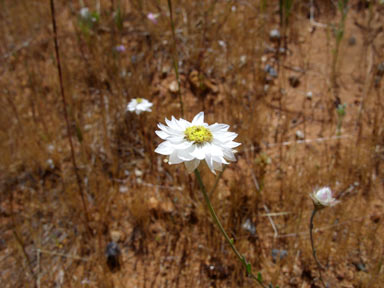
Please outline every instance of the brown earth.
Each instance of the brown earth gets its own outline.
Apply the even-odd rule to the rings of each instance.
[[[377,1],[349,1],[342,38],[338,49],[335,33],[342,25],[342,15],[332,1],[314,1],[314,22],[308,18],[311,1],[294,1],[286,21],[281,22],[278,1],[179,1],[173,3],[176,38],[174,51],[167,1],[100,1],[100,19],[92,24],[80,21],[81,2],[55,1],[59,43],[65,95],[79,182],[74,171],[58,77],[49,3],[37,1],[3,1],[1,14],[0,81],[2,111],[0,115],[0,179],[1,183],[0,214],[0,280],[4,287],[259,287],[249,278],[210,218],[194,176],[188,175],[182,165],[168,165],[165,158],[152,152],[161,141],[154,133],[157,124],[172,116],[180,118],[180,107],[172,64],[173,57],[178,57],[182,99],[187,121],[200,111],[204,111],[207,123],[228,123],[239,136],[238,162],[229,164],[218,183],[217,189],[210,194],[213,205],[239,251],[245,255],[255,273],[260,271],[266,283],[281,287],[322,287],[310,243],[308,226],[313,207],[309,195],[317,187],[330,186],[340,202],[337,206],[320,211],[315,218],[314,238],[318,256],[325,269],[322,274],[329,287],[384,287],[383,264],[383,159],[384,153],[383,108],[384,42],[383,31],[384,5]],[[153,112],[136,116],[125,111],[128,101],[138,96],[153,101]],[[203,162],[200,166],[205,184],[210,191],[216,180]],[[338,131],[338,104],[346,104],[346,114]],[[146,17],[149,12],[160,14],[155,24]],[[268,34],[276,28],[282,37],[275,39]],[[92,1],[84,1],[92,12],[98,9]],[[276,71],[276,78],[265,70],[267,64]],[[124,44],[125,52],[115,52],[114,47]],[[113,258],[113,245],[121,252]],[[83,191],[86,210],[78,191]],[[115,16],[119,6],[122,18]]]

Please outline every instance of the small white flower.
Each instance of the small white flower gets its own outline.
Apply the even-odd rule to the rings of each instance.
[[[80,9],[80,14],[82,18],[86,19],[90,17],[91,15],[89,11],[89,8],[85,7],[84,7]]]
[[[237,137],[237,133],[228,132],[229,125],[217,123],[210,125],[204,122],[204,112],[200,112],[193,118],[192,123],[183,119],[178,120],[172,116],[171,120],[165,119],[167,126],[160,123],[157,126],[162,130],[157,130],[156,133],[161,139],[165,140],[156,148],[155,152],[164,155],[169,155],[169,164],[178,164],[184,162],[189,173],[193,172],[198,166],[201,160],[205,160],[210,170],[215,174],[215,170],[222,171],[222,164],[230,164],[226,161],[236,161],[234,154],[237,151],[232,149],[242,144],[232,141]]]
[[[48,159],[46,162],[48,165],[50,169],[54,169],[55,167],[54,161],[52,159]]]
[[[142,98],[136,98],[131,100],[127,107],[127,110],[131,112],[135,112],[138,116],[141,112],[150,112],[152,111],[151,108],[153,104],[147,100]]]
[[[221,40],[219,40],[218,43],[222,48],[226,48],[226,46],[227,46],[225,41]]]
[[[310,194],[310,196],[312,199],[316,207],[321,208],[330,207],[335,205],[340,202],[338,201],[334,198],[333,198],[331,189],[328,187],[324,187],[322,188],[317,190]]]

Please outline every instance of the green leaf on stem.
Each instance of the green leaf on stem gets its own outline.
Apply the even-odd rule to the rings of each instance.
[[[261,272],[258,272],[257,277],[258,282],[262,283],[263,281],[262,275]]]
[[[246,270],[248,275],[249,275],[253,272],[250,271],[252,270],[251,265],[252,264],[248,263],[246,265]]]

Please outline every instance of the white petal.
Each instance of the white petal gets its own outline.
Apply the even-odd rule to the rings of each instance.
[[[188,173],[192,173],[199,165],[200,161],[201,160],[195,159],[191,161],[188,161],[184,163],[186,168],[188,172]]]
[[[157,136],[158,135],[161,139],[165,140],[165,139],[170,135],[165,132],[160,130],[156,130],[155,132]]]
[[[184,132],[186,128],[184,124],[183,125],[183,121],[188,122],[183,119],[178,120],[172,116],[172,126],[173,124],[172,128],[179,130],[177,131],[182,131]]]
[[[167,140],[173,144],[177,145],[178,144],[184,143],[185,142],[189,142],[185,140],[184,135],[176,135],[172,134],[174,135],[169,135],[167,138]]]
[[[232,150],[228,149],[224,149],[223,151],[224,155],[224,158],[230,161],[236,161],[236,159]]]
[[[181,142],[182,143],[176,144],[172,143],[172,145],[175,149],[180,150],[185,150],[191,147],[193,144],[192,142],[186,141],[185,140]]]
[[[209,155],[206,155],[205,160],[210,170],[215,174],[216,174],[214,170],[213,163],[211,155],[207,154]]]
[[[215,162],[214,160],[213,164],[214,170],[221,171],[223,170],[222,164],[218,162]]]
[[[192,121],[192,125],[203,125],[204,121],[204,112],[201,112],[199,113],[194,117]]]
[[[161,123],[158,123],[157,127],[162,130],[170,134],[168,131],[169,127],[168,127]]]
[[[223,124],[215,123],[211,125],[210,124],[209,128],[212,133],[217,132],[226,132],[229,128],[230,126],[226,124]]]
[[[233,132],[216,132],[212,134],[214,138],[215,139],[222,142],[228,142],[233,140],[239,135]]]
[[[165,121],[168,126],[172,129],[177,130],[179,130],[179,128],[176,123],[176,119],[172,116],[172,120],[171,121],[166,118]]]
[[[194,147],[192,146],[188,148],[183,150],[179,150],[177,151],[178,153],[178,157],[183,160],[186,161],[190,161],[196,158],[190,153],[194,150]]]
[[[165,142],[160,143],[158,147],[155,150],[156,153],[164,155],[168,155],[172,154],[175,150],[172,146],[168,141],[163,141]]]
[[[223,150],[220,146],[216,145],[213,143],[209,144],[207,144],[208,152],[209,153],[213,156],[219,157],[223,157],[223,153],[222,149]]]
[[[203,160],[205,158],[206,154],[206,150],[205,146],[195,145],[194,144],[194,149],[190,154],[196,158],[200,160]]]
[[[229,164],[229,162],[228,162],[222,157],[217,156],[213,156],[212,159],[215,163],[216,162],[224,164]]]
[[[232,141],[231,142],[225,143],[225,147],[228,148],[233,148],[237,147],[241,145],[241,143],[236,142]]]
[[[159,123],[158,126],[158,128],[171,135],[178,135],[182,132],[177,130],[176,130],[164,125],[165,124]]]
[[[183,160],[178,157],[178,155],[177,151],[175,151],[170,155],[169,160],[169,162],[167,163],[172,164],[178,164],[184,162]]]
[[[127,110],[131,111],[131,112],[135,110],[135,106],[137,106],[135,104],[131,102],[131,103],[128,104],[127,109]]]
[[[184,131],[189,127],[191,126],[191,123],[183,119],[180,119],[178,123],[182,131]]]

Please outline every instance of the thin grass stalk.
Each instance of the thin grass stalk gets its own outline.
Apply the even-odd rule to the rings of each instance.
[[[337,65],[339,61],[339,58],[341,43],[344,37],[345,27],[346,20],[348,12],[348,7],[347,7],[349,0],[338,0],[338,8],[341,15],[341,18],[337,28],[335,32],[336,43],[335,46],[332,63],[331,77],[332,89],[336,90],[337,86],[337,81],[338,77],[337,72]]]
[[[172,34],[173,41],[172,48],[172,54],[174,70],[175,70],[176,79],[178,87],[178,92],[177,90],[180,105],[181,117],[184,117],[184,110],[182,97],[181,93],[181,89],[179,73],[178,60],[176,46],[176,40],[175,27],[173,17],[172,1],[168,0],[168,5],[170,16],[170,22]]]
[[[37,287],[37,279],[35,273],[34,274],[32,263],[29,256],[26,251],[25,246],[25,244],[18,232],[14,213],[13,204],[13,191],[11,191],[10,194],[10,200],[9,198],[10,204],[10,210],[12,226],[12,232],[15,239],[18,244],[27,263],[29,271],[34,280],[34,287]]]
[[[72,138],[72,133],[69,121],[67,109],[67,103],[64,90],[63,82],[63,78],[61,64],[60,60],[59,47],[57,33],[57,27],[56,22],[55,11],[54,0],[50,0],[51,16],[53,28],[54,36],[54,42],[56,61],[59,80],[61,96],[64,110],[64,116],[66,124],[69,145],[70,145],[71,154],[71,158],[77,182],[79,194],[81,199],[84,211],[87,229],[91,231],[89,224],[89,219],[87,205],[85,199],[84,192],[80,175],[79,175]]]

